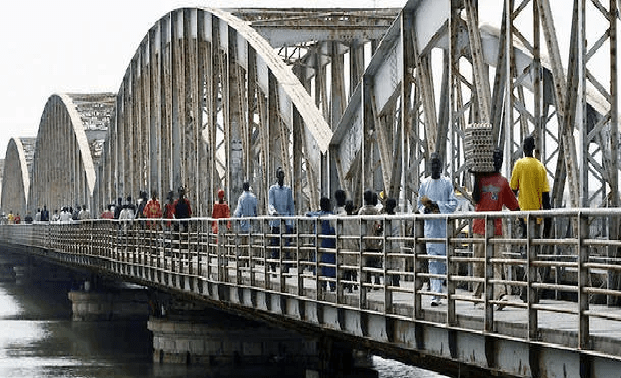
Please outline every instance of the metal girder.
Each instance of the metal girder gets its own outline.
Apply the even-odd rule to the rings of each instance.
[[[550,5],[549,0],[537,0],[537,4],[543,31],[544,38],[546,42],[550,59],[551,70],[554,81],[557,107],[556,111],[559,119],[560,131],[562,135],[564,158],[567,174],[567,182],[569,185],[569,193],[572,207],[578,206],[578,197],[580,190],[577,175],[577,159],[575,143],[573,135],[573,122],[575,108],[568,111],[569,107],[567,107],[568,95],[564,72]]]
[[[477,11],[474,0],[467,0],[464,2],[468,28],[468,33],[470,48],[470,53],[472,60],[474,81],[476,90],[475,90],[479,111],[478,122],[489,122],[491,113],[490,109],[491,97],[489,83],[489,77],[484,60]]]
[[[291,72],[273,52],[273,48],[250,27],[231,15],[217,10],[210,10],[213,14],[227,23],[237,31],[238,35],[244,39],[264,60],[264,64],[269,68],[278,79],[279,88],[282,88],[287,97],[282,99],[283,102],[288,101],[293,102],[303,118],[307,128],[314,137],[318,145],[322,152],[327,151],[328,145],[332,135],[330,128],[322,117],[318,117],[316,108],[310,101],[307,93],[304,88]]]
[[[274,47],[289,46],[310,41],[335,41],[342,42],[359,39],[374,40],[381,39],[386,30],[398,15],[400,9],[395,8],[369,9],[323,9],[311,8],[307,9],[275,8],[262,8],[260,9],[228,9],[229,12],[244,20]]]
[[[378,113],[375,103],[375,99],[372,94],[370,99],[372,116],[374,121],[374,126],[373,131],[376,137],[380,157],[381,169],[382,173],[383,187],[387,189],[390,187],[390,177],[393,159],[392,148],[389,144],[392,139],[388,132],[392,125],[387,124]]]

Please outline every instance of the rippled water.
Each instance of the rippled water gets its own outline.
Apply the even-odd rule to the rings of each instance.
[[[143,323],[71,322],[71,304],[67,298],[67,289],[63,287],[40,289],[28,283],[0,283],[0,377],[77,377],[92,378],[109,377],[122,378],[185,377],[238,377],[252,374],[252,378],[267,377],[302,377],[298,371],[294,373],[283,368],[249,367],[216,367],[157,364],[152,363],[151,344],[151,335]],[[441,377],[437,374],[378,357],[372,358],[379,377],[384,378],[414,377],[418,378]]]

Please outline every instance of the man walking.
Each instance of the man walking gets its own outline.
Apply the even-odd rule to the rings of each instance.
[[[529,136],[524,139],[523,146],[524,157],[516,161],[512,174],[510,184],[511,189],[518,195],[519,206],[522,211],[551,210],[549,193],[550,191],[546,170],[542,163],[537,159],[532,156],[535,148],[535,141],[533,136]]]
[[[501,211],[504,206],[515,211],[520,209],[518,202],[508,183],[507,179],[500,174],[500,170],[503,162],[503,154],[501,148],[496,148],[493,152],[492,158],[493,158],[494,171],[489,173],[475,173],[475,181],[472,195],[475,205],[475,211],[479,212],[484,211]],[[475,238],[485,238],[486,232],[485,218],[476,218],[473,222],[473,234]],[[494,284],[493,299],[500,299],[507,294],[504,285]],[[473,248],[473,253],[475,258],[483,259],[485,256],[485,245],[477,243]],[[478,277],[484,277],[485,274],[484,269],[485,264],[479,262],[473,264],[473,276]],[[493,236],[502,236],[502,220],[498,218],[494,219]],[[495,264],[493,268],[494,279],[502,279],[502,265]],[[475,284],[474,295],[475,298],[480,298],[483,291],[483,284],[479,282]],[[500,252],[503,247],[495,245],[493,254],[495,258],[500,258]],[[499,305],[498,309],[501,310],[503,307]]]
[[[239,197],[237,206],[234,212],[234,217],[238,218],[251,217],[257,217],[257,200],[255,195],[251,192],[249,182],[243,182],[243,194]],[[250,221],[246,220],[241,220],[239,223],[240,231],[244,233],[249,233],[251,230],[251,225]]]
[[[423,181],[419,190],[418,208],[420,212],[427,214],[438,213],[445,214],[454,212],[457,206],[457,200],[454,194],[453,185],[448,177],[441,177],[442,163],[438,152],[431,153],[431,176]],[[424,236],[427,238],[446,238],[446,221],[442,219],[425,220],[424,229]],[[440,259],[433,259],[429,261],[429,273],[437,275],[446,275],[446,264],[444,260]],[[427,255],[446,256],[446,248],[445,243],[432,243],[426,243]],[[430,278],[432,293],[441,293],[443,279],[439,278]],[[441,301],[441,297],[435,294],[432,297],[431,306],[438,306]]]
[[[294,215],[294,203],[292,191],[290,186],[284,185],[285,174],[281,167],[278,167],[276,173],[277,179],[277,183],[271,186],[268,193],[268,211],[271,216],[285,217]],[[278,219],[270,220],[271,234],[281,234],[280,226],[282,222]],[[271,259],[280,259],[280,248],[273,248],[271,254]],[[291,220],[285,220],[285,233],[291,233],[293,228]],[[271,243],[272,246],[279,246],[279,238],[272,238]],[[284,265],[283,272],[288,273],[288,265]],[[275,271],[275,263],[271,263],[272,271]],[[289,240],[287,238],[284,245],[289,246]],[[290,257],[287,251],[286,256],[287,260]]]
[[[535,149],[535,138],[531,135],[525,138],[523,142],[523,147],[524,157],[516,161],[512,174],[510,182],[511,189],[517,194],[520,210],[525,211],[551,210],[549,191],[550,192],[546,169],[540,161],[534,157],[533,153]],[[544,218],[543,236],[548,236],[551,228],[551,218]],[[526,238],[528,225],[520,218],[522,226],[522,236]],[[539,238],[539,227],[535,227],[535,234],[529,236],[532,238]],[[521,295],[522,300],[527,300],[526,291],[523,291]],[[533,299],[537,301],[538,297]]]

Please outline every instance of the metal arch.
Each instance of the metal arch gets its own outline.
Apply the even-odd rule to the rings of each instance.
[[[104,147],[95,197],[97,209],[119,197],[136,197],[140,191],[156,190],[162,198],[180,186],[186,186],[196,216],[209,216],[216,190],[223,188],[230,203],[235,204],[244,180],[251,182],[260,201],[265,205],[267,189],[273,181],[276,165],[285,168],[287,181],[294,187],[298,211],[306,210],[309,203],[318,203],[319,193],[310,189],[318,179],[321,167],[319,156],[327,150],[332,131],[298,79],[264,39],[243,21],[223,11],[204,8],[185,8],[172,11],[155,23],[142,41],[129,65],[118,93],[115,112],[111,118],[110,131]]]
[[[290,98],[289,100],[295,105],[300,115],[305,122],[306,129],[313,135],[318,146],[323,154],[327,151],[332,135],[331,129],[296,76],[293,73],[290,68],[285,65],[280,57],[274,53],[273,47],[256,31],[244,22],[230,14],[217,9],[211,9],[210,11],[219,18],[227,22],[229,26],[233,27],[256,51],[263,59],[277,80],[278,84]]]
[[[26,154],[21,138],[11,138],[8,145],[4,162],[4,169],[2,185],[2,196],[1,200],[2,210],[6,213],[13,210],[13,214],[21,213],[22,217],[26,215],[28,190],[30,186],[30,179]]]
[[[92,206],[90,202],[95,185],[95,167],[90,146],[96,145],[96,140],[103,138],[107,130],[110,94],[79,95],[75,94],[56,94],[49,97],[42,115],[37,138],[37,146],[34,155],[31,186],[28,198],[28,205],[30,210],[47,205],[50,210],[75,204]],[[84,103],[97,104],[88,106]]]

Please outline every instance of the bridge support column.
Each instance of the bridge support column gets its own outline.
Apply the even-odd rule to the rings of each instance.
[[[27,255],[20,264],[14,265],[14,269],[17,277],[17,280],[50,284],[55,285],[69,285],[73,282],[81,281],[83,276],[82,274],[69,268],[64,267],[50,263],[44,261]],[[24,251],[25,254],[32,253],[29,251]]]
[[[374,378],[378,376],[378,372],[372,369],[371,355],[364,351],[352,349],[352,344],[347,342],[337,341],[327,337],[323,337],[317,343],[317,348],[319,352],[319,359],[316,365],[306,369],[305,376],[307,378],[353,377],[362,378]]]
[[[149,315],[148,296],[146,290],[130,289],[103,292],[92,292],[81,290],[80,291],[74,290],[70,291],[68,295],[72,303],[73,321],[80,321],[124,320],[147,320]]]
[[[223,312],[212,310],[195,310],[172,314],[167,314],[163,317],[150,317],[147,326],[153,334],[153,362],[217,365],[242,365],[279,364],[303,367],[316,362],[318,353],[315,343],[307,341],[302,335],[291,331],[269,327],[263,323],[246,320]]]
[[[9,261],[8,262],[2,261],[0,258],[0,282],[14,282],[16,279],[16,273],[14,267],[14,263]]]

